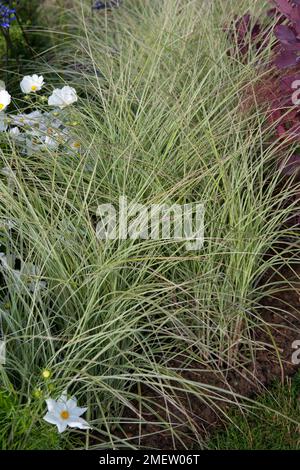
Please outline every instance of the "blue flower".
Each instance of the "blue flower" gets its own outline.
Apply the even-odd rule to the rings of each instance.
[[[16,12],[15,8],[9,8],[9,6],[4,5],[3,2],[0,1],[0,26],[6,29],[8,29],[9,28],[12,21],[16,19],[15,12]]]

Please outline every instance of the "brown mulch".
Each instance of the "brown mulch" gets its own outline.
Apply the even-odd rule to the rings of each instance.
[[[223,414],[234,404],[236,394],[246,398],[253,398],[263,391],[276,379],[284,381],[286,377],[292,376],[300,367],[291,363],[293,340],[300,340],[300,264],[292,269],[286,267],[276,274],[267,273],[262,282],[266,283],[272,276],[272,282],[278,282],[278,287],[275,293],[262,299],[260,315],[263,321],[261,326],[255,330],[253,341],[260,347],[256,347],[254,360],[250,359],[248,367],[230,367],[224,372],[199,369],[199,363],[190,361],[187,369],[184,363],[184,359],[179,356],[169,362],[168,366],[184,379],[193,382],[195,386],[195,394],[187,393],[180,391],[171,399],[166,400],[160,392],[146,386],[142,387],[140,394],[143,398],[136,407],[136,411],[126,410],[123,420],[125,423],[118,437],[127,439],[136,446],[149,449],[161,449],[165,450],[197,448],[197,436],[207,436],[218,427],[222,425]],[[213,398],[210,406],[196,394],[197,386],[208,385],[207,395]],[[219,391],[209,389],[210,385],[224,390],[224,395]],[[163,423],[169,419],[171,424],[168,430]],[[241,401],[241,397],[236,399],[236,404]],[[151,409],[146,405],[151,400]],[[216,402],[219,408],[213,407]],[[228,392],[233,392],[231,396]]]

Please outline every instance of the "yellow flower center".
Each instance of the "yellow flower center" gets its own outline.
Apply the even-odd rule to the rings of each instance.
[[[81,143],[79,141],[75,141],[77,142],[74,142],[73,146],[76,148],[80,148],[81,147]]]
[[[51,373],[50,371],[46,369],[47,370],[43,370],[42,374],[43,378],[47,379],[50,378],[51,374]]]
[[[32,84],[31,89],[32,91],[36,91],[37,90],[37,86],[33,85]]]
[[[63,420],[67,420],[70,416],[70,414],[67,410],[63,410],[62,412],[61,410],[60,416]]]
[[[0,111],[4,108],[4,104],[0,103]]]

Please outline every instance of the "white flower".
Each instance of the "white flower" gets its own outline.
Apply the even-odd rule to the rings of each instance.
[[[0,91],[3,90],[7,89],[6,88],[5,82],[2,80],[0,80]]]
[[[9,134],[13,137],[18,137],[20,135],[20,131],[18,127],[14,127],[9,130]]]
[[[11,101],[11,97],[9,93],[5,90],[3,88],[0,92],[0,111],[2,111],[9,105]]]
[[[71,104],[77,101],[77,94],[75,89],[69,86],[64,86],[63,88],[59,89],[55,89],[52,94],[48,99],[48,105],[58,107],[62,109]]]
[[[44,80],[43,75],[39,76],[35,74],[31,76],[24,76],[24,77],[20,83],[20,85],[22,92],[26,94],[30,93],[34,93],[41,90],[41,89],[44,84]]]
[[[68,399],[65,391],[58,400],[55,400],[50,398],[46,400],[48,411],[43,419],[47,422],[51,424],[55,424],[57,426],[59,433],[62,433],[68,426],[72,428],[86,429],[90,428],[89,424],[83,419],[79,417],[88,409],[84,408],[77,407],[77,400],[73,398]]]

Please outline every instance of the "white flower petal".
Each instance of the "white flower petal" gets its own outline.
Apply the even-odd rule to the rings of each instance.
[[[51,412],[47,412],[45,416],[43,418],[45,421],[51,424],[55,424],[56,425],[60,424],[61,421],[60,421],[59,417],[55,415],[55,414]]]
[[[31,93],[35,93],[38,91],[40,91],[44,83],[44,79],[43,76],[39,76],[35,74],[31,76],[24,76],[24,77],[20,83],[20,86],[23,93],[27,94]]]
[[[53,412],[55,410],[56,406],[56,401],[54,399],[48,398],[50,399],[46,399],[46,402],[48,409],[49,412]]]
[[[67,427],[68,423],[66,422],[61,421],[60,423],[57,423],[57,425],[59,433],[61,433],[65,431]]]
[[[65,403],[61,403],[57,401],[50,398],[46,400],[47,405],[48,409],[49,412],[58,416],[59,418],[60,412],[64,410],[65,406]]]
[[[64,404],[66,406],[68,400],[67,391],[64,391],[59,398],[58,397],[57,403],[62,404]]]
[[[85,429],[89,429],[91,428],[87,421],[81,418],[71,416],[68,420],[68,426],[72,428]]]
[[[5,90],[1,90],[0,93],[0,111],[4,111],[8,105],[9,105],[11,101],[11,97],[9,93]]]
[[[85,407],[78,407],[76,406],[75,408],[71,409],[72,415],[76,416],[80,416],[87,411],[87,408]]]
[[[18,137],[20,133],[20,131],[18,127],[14,127],[10,129],[9,134],[13,137]]]
[[[67,393],[64,391],[57,401],[50,398],[46,400],[48,408],[48,413],[44,416],[44,420],[48,422],[57,426],[60,433],[64,431],[68,425],[72,428],[87,429],[91,428],[85,419],[78,417],[88,409],[86,408],[77,407],[77,401],[75,397],[68,399],[67,397]]]
[[[48,99],[48,105],[58,107],[62,109],[71,104],[72,104],[78,100],[76,90],[73,88],[69,86],[64,86],[63,88],[59,89],[55,89],[52,94]]]
[[[72,413],[74,409],[77,408],[77,402],[76,398],[72,397],[73,398],[68,399],[66,403],[66,405],[68,409],[68,410],[72,410]]]

